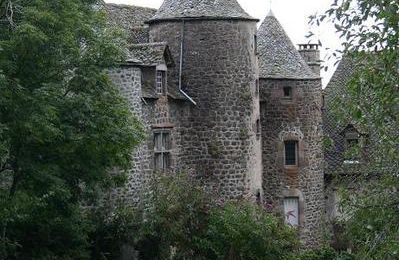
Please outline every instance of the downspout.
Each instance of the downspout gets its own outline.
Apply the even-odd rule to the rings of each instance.
[[[186,97],[192,104],[197,105],[197,104],[187,93],[186,94],[182,88],[182,80],[183,62],[184,45],[185,31],[185,21],[183,18],[182,20],[181,35],[180,54],[179,74],[179,89],[180,93]]]

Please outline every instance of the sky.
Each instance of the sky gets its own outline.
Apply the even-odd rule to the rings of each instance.
[[[307,43],[310,41],[306,36],[311,29],[315,34],[314,38],[312,38],[312,42],[317,43],[319,39],[323,45],[321,49],[321,59],[326,61],[325,63],[328,67],[328,72],[322,71],[323,83],[323,87],[327,84],[335,69],[333,65],[336,61],[332,60],[327,61],[327,57],[329,53],[328,49],[334,50],[340,47],[340,41],[338,37],[335,33],[335,29],[330,25],[324,25],[319,28],[312,28],[308,23],[310,15],[319,14],[323,13],[331,4],[334,0],[237,0],[248,14],[262,21],[271,8],[275,16],[280,22],[288,35],[294,44]],[[163,1],[164,0],[105,0],[106,2],[142,6],[146,7],[159,8]]]

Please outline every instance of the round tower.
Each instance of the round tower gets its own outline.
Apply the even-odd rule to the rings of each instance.
[[[287,223],[299,227],[301,239],[306,247],[317,247],[321,241],[322,229],[322,218],[324,210],[323,181],[322,124],[321,108],[322,104],[322,97],[321,78],[312,71],[290,40],[275,16],[270,12],[261,25],[258,31],[258,42],[260,77],[260,102],[262,133],[263,180],[264,200],[273,205],[282,213]]]
[[[184,107],[184,111],[176,111],[178,118],[173,124],[179,134],[174,141],[176,149],[174,162],[178,171],[190,171],[205,178],[211,187],[217,188],[223,198],[230,199],[259,195],[261,191],[261,157],[259,111],[259,100],[257,88],[258,70],[256,52],[256,20],[248,15],[235,0],[165,0],[161,7],[152,19],[148,22],[150,26],[150,42],[166,41],[175,61],[175,68],[168,71],[168,88],[177,90],[175,95],[181,95],[189,105]]]

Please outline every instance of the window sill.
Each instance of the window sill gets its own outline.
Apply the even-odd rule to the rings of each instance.
[[[288,173],[297,173],[299,171],[299,167],[296,165],[288,166],[290,165],[284,165],[284,170]]]

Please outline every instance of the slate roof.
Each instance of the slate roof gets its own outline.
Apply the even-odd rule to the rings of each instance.
[[[246,13],[236,0],[165,0],[160,8],[155,15],[151,18],[150,22],[154,22],[160,20],[174,20],[184,18],[203,18],[224,19],[222,18],[234,19],[257,20]]]
[[[320,78],[310,68],[304,60],[289,38],[281,25],[271,11],[258,29],[258,47],[260,78],[292,79],[315,79]]]
[[[125,31],[128,36],[128,41],[131,43],[141,43],[148,42],[149,32],[148,26],[145,22],[149,20],[153,16],[154,16],[157,10],[155,9],[135,6],[114,4],[105,4],[105,10],[107,14],[108,22],[112,26],[119,28]]]
[[[333,144],[332,147],[326,147],[324,153],[325,159],[327,164],[326,165],[325,174],[332,174],[341,169],[344,161],[343,154],[345,150],[345,141],[344,134],[346,129],[352,127],[361,132],[364,133],[358,126],[353,124],[351,118],[347,118],[344,120],[339,122],[335,117],[335,112],[337,108],[341,103],[337,101],[342,97],[347,94],[347,87],[356,70],[355,69],[355,62],[349,57],[343,57],[326,88],[324,90],[323,126],[324,134],[333,140]]]
[[[128,52],[127,62],[139,65],[146,66],[156,66],[160,64],[173,65],[173,60],[166,42],[157,42],[153,43],[146,43],[129,45]]]

